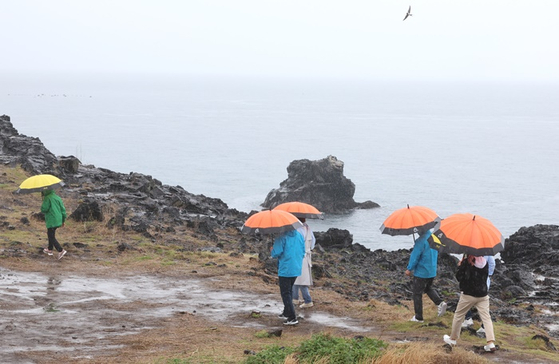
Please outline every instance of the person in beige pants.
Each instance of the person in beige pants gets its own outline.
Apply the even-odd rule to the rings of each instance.
[[[452,346],[456,345],[456,341],[460,336],[461,326],[467,312],[475,305],[485,328],[487,343],[483,349],[487,351],[496,351],[494,330],[489,310],[489,297],[487,291],[488,264],[485,258],[480,256],[466,256],[460,261],[456,277],[460,284],[461,295],[455,312],[450,336],[444,334],[443,339],[447,344]]]

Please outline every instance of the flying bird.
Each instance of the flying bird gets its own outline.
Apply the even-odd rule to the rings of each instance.
[[[409,6],[408,12],[406,14],[403,20],[405,20],[410,16],[412,16],[411,11],[411,6]]]

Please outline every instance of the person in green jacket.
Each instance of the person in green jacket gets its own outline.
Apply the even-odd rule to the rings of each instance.
[[[67,216],[65,207],[61,198],[52,190],[48,189],[41,192],[43,200],[41,207],[41,211],[45,216],[45,221],[47,229],[48,243],[48,247],[43,250],[47,255],[53,255],[53,247],[58,251],[58,259],[60,259],[66,254],[66,250],[63,249],[55,237],[56,229],[64,225]]]

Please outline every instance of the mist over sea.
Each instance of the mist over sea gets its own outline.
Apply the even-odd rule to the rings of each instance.
[[[521,227],[537,224],[559,224],[559,84],[422,83],[325,80],[265,79],[140,75],[42,75],[0,74],[0,113],[9,115],[15,128],[22,134],[39,138],[56,155],[75,155],[84,163],[125,173],[133,171],[151,175],[165,184],[181,186],[189,192],[221,199],[231,207],[242,211],[259,210],[268,192],[287,178],[286,166],[295,159],[322,159],[331,154],[345,163],[344,174],[356,184],[355,201],[373,200],[382,207],[308,221],[314,230],[324,231],[331,227],[347,229],[354,235],[354,241],[373,249],[393,250],[412,247],[412,238],[381,235],[378,228],[390,213],[409,204],[431,207],[443,218],[451,214],[468,212],[489,218],[507,238]]]

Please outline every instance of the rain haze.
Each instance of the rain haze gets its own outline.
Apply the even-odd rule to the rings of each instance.
[[[3,1],[0,6],[3,30],[0,35],[3,52],[0,62],[2,72],[139,72],[208,75],[242,75],[291,77],[417,80],[478,80],[559,82],[559,49],[556,38],[559,33],[559,2],[555,0],[516,1],[512,0],[482,0],[454,1],[440,0],[408,1],[392,0],[370,1],[265,1],[261,0],[117,1],[38,1]],[[412,16],[402,21],[410,4]]]

